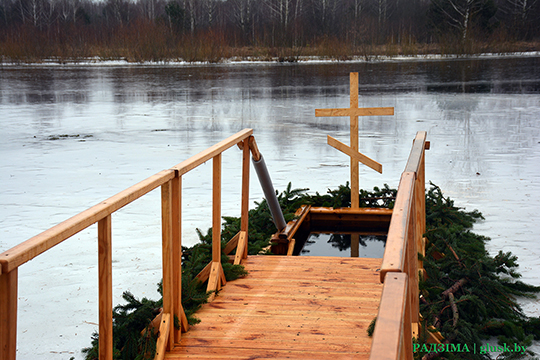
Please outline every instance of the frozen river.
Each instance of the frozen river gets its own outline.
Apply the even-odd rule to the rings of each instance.
[[[363,63],[245,64],[182,66],[11,66],[0,68],[0,253],[155,173],[172,166],[244,128],[252,128],[277,190],[282,191],[290,181],[293,186],[323,193],[349,180],[348,157],[326,144],[328,134],[348,144],[349,118],[314,118],[315,108],[348,107],[348,73],[360,72],[360,107],[395,106],[395,116],[361,118],[360,125],[360,151],[383,164],[383,174],[361,168],[360,187],[371,188],[386,183],[396,188],[416,131],[427,130],[431,148],[426,155],[426,179],[436,184],[461,207],[480,210],[487,219],[476,226],[476,231],[491,238],[489,252],[511,251],[518,256],[524,281],[540,286],[540,204],[540,57],[452,60],[407,60]],[[95,225],[21,267],[19,274],[19,359],[81,359],[80,349],[89,345],[91,333],[97,329],[97,232]],[[113,215],[113,285],[116,304],[125,289],[140,297],[157,298],[156,284],[161,278],[160,262],[161,256],[159,191],[154,192]],[[197,240],[195,228],[208,229],[211,225],[211,163],[184,177],[183,244],[192,246]],[[240,150],[233,148],[224,154],[223,215],[238,215],[240,207]],[[253,171],[251,178],[251,201],[259,201],[263,195]],[[528,314],[540,315],[538,300],[523,303]]]

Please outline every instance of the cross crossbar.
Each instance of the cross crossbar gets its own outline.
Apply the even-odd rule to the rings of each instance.
[[[352,116],[377,116],[394,115],[394,107],[378,107],[376,108],[348,108],[326,109],[316,109],[315,112],[316,117],[329,117]]]

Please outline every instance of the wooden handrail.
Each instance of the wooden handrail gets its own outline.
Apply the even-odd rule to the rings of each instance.
[[[405,326],[405,339],[408,344],[410,336],[416,336],[418,332],[419,320],[419,293],[418,284],[419,274],[423,266],[422,261],[418,260],[418,253],[424,253],[423,234],[425,230],[425,150],[430,146],[426,140],[427,132],[418,132],[415,138],[405,170],[402,174],[388,232],[387,241],[380,273],[380,280],[385,283],[390,278],[399,273],[406,275],[408,280],[407,305],[410,309]],[[412,356],[412,349],[407,348],[405,353],[400,354],[396,357],[388,357],[394,359]],[[381,301],[380,312],[384,308]],[[394,322],[399,321],[395,317]]]
[[[409,360],[413,358],[411,323],[411,311],[408,293],[409,286],[408,281],[408,276],[404,273],[387,273],[385,279],[371,347],[370,360]]]
[[[220,154],[231,147],[237,144],[250,137],[253,133],[253,129],[245,129],[218,143],[205,150],[178,164],[171,168],[178,171],[178,175],[181,176],[186,173],[204,163],[212,159],[217,155]]]
[[[8,273],[30,260],[109,215],[165,183],[174,178],[175,174],[174,170],[164,170],[156,174],[88,209],[59,224],[0,254],[0,261],[3,273]]]
[[[417,173],[420,169],[422,160],[424,156],[424,151],[426,148],[426,143],[427,132],[423,131],[419,131],[416,135],[413,144],[404,172],[413,172]]]
[[[380,279],[383,283],[387,272],[405,272],[406,256],[405,249],[407,248],[409,237],[409,227],[413,204],[414,196],[414,188],[415,174],[411,172],[404,172],[401,177],[388,233],[383,260],[381,267]]]
[[[249,195],[249,151],[257,153],[252,129],[245,129],[167,170],[164,170],[55,226],[0,254],[0,359],[15,360],[16,354],[18,267],[95,223],[98,223],[99,303],[99,360],[113,360],[112,325],[112,230],[111,214],[128,204],[161,186],[161,196],[163,291],[163,311],[157,355],[158,359],[163,356],[164,352],[180,340],[181,330],[187,330],[187,322],[181,302],[181,207],[182,175],[211,159],[214,161],[213,202],[213,260],[209,282],[216,285],[209,290],[216,290],[226,282],[221,265],[221,158],[224,151],[235,145],[243,144],[242,176],[241,229],[240,236],[242,245],[236,260],[236,264],[247,256],[248,213]],[[180,321],[181,329],[175,329],[173,320],[176,316]]]

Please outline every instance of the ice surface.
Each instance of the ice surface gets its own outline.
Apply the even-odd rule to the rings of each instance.
[[[174,165],[242,129],[252,128],[277,190],[281,191],[289,184],[323,193],[349,180],[348,158],[325,143],[328,134],[348,144],[348,118],[314,118],[314,108],[348,107],[348,71],[360,71],[360,106],[395,106],[395,117],[362,118],[360,124],[360,150],[383,165],[383,175],[362,167],[360,177],[361,187],[370,188],[386,183],[396,188],[416,132],[426,130],[432,145],[426,156],[426,178],[439,186],[463,208],[480,210],[486,218],[474,230],[491,238],[489,252],[511,251],[518,256],[524,281],[540,286],[539,199],[540,191],[540,67],[536,56],[523,59],[433,61],[425,62],[278,65],[264,64],[176,66],[10,66],[0,70],[0,253],[149,176]],[[52,359],[81,358],[80,349],[89,345],[91,333],[97,329],[97,259],[96,226],[92,226],[20,268],[18,348],[19,359]],[[160,214],[159,191],[155,191],[113,215],[113,272],[114,304],[119,303],[122,291],[129,290],[139,297],[157,298],[156,283],[161,279]],[[211,162],[183,177],[183,242],[189,246],[197,241],[195,228],[208,229],[211,225]],[[223,199],[222,214],[238,216],[240,208],[241,151],[234,147],[224,154]],[[252,171],[250,200],[259,201],[263,194]],[[539,316],[539,301],[522,302],[528,314]]]

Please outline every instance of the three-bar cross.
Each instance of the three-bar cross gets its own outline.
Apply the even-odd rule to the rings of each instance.
[[[316,109],[314,114],[318,117],[325,117],[346,116],[350,116],[350,147],[328,135],[328,144],[341,151],[351,157],[351,208],[359,208],[359,162],[360,162],[382,174],[382,165],[359,152],[358,121],[358,116],[371,116],[394,115],[394,107],[362,108],[358,108],[358,73],[350,73],[350,108],[326,109]]]

